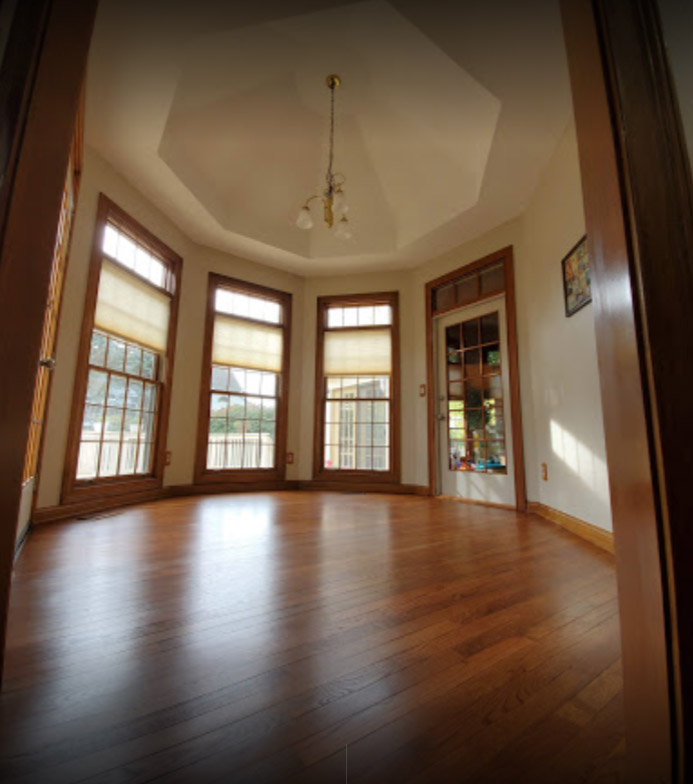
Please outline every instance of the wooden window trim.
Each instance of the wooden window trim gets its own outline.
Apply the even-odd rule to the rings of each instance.
[[[510,395],[509,408],[512,424],[514,472],[516,505],[517,511],[525,511],[527,505],[518,360],[517,327],[513,246],[507,246],[476,261],[452,271],[426,283],[425,290],[426,324],[426,348],[428,403],[428,451],[429,495],[435,495],[436,479],[436,430],[435,371],[433,345],[434,318],[454,310],[503,295],[506,309],[508,356],[507,364],[509,376]],[[494,265],[499,262],[503,263],[505,285],[503,290],[486,293],[471,301],[433,312],[433,291],[439,287],[469,274]],[[507,440],[507,427],[506,423],[506,444]]]
[[[180,281],[182,258],[106,196],[100,192],[94,232],[83,319],[64,470],[61,503],[68,504],[86,500],[127,496],[162,487],[174,362],[179,303]],[[102,249],[104,232],[107,221],[113,223],[165,261],[170,271],[170,290],[165,290],[171,300],[165,368],[159,412],[155,426],[153,471],[150,475],[134,478],[130,476],[76,480],[76,471],[80,440],[79,435],[84,410],[89,364],[89,351],[94,321],[101,267],[105,255]]]
[[[349,486],[367,483],[399,484],[401,480],[400,429],[401,422],[400,407],[400,342],[399,319],[399,293],[395,291],[357,294],[319,296],[317,303],[317,323],[314,419],[313,476],[314,480],[329,481],[332,485],[342,483]],[[369,304],[390,305],[392,310],[391,336],[392,346],[392,363],[390,401],[390,447],[391,465],[389,471],[349,469],[328,470],[324,468],[324,417],[326,401],[323,372],[324,356],[324,336],[326,332],[348,329],[382,329],[385,325],[339,328],[327,328],[327,308],[333,306],[359,306]]]
[[[292,294],[216,273],[209,273],[205,325],[195,463],[195,483],[203,485],[225,485],[246,484],[285,479],[289,388],[292,307]],[[283,344],[276,426],[276,459],[274,468],[236,469],[211,470],[206,468],[209,421],[209,402],[211,391],[212,350],[215,309],[215,294],[218,287],[253,296],[260,296],[278,302],[282,308],[282,322],[278,324],[243,317],[231,316],[253,324],[280,327],[283,333]]]

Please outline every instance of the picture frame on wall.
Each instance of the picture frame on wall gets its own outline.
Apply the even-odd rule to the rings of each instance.
[[[586,242],[586,236],[583,236],[562,260],[562,271],[565,307],[565,314],[568,318],[592,301],[591,292],[589,257]]]

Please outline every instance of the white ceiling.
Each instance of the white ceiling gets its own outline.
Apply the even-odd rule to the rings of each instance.
[[[557,0],[482,0],[470,1],[369,0],[354,3],[295,0],[257,2],[101,0],[90,57],[87,93],[86,140],[196,242],[305,275],[326,274],[413,266],[522,213],[570,117],[570,95]],[[303,200],[323,187],[327,156],[329,95],[324,76],[334,71],[343,79],[336,96],[335,171],[344,172],[353,239],[340,241],[317,220],[314,230],[304,233],[293,223]]]

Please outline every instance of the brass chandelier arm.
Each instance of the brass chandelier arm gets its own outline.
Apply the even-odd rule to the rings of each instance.
[[[321,199],[325,198],[321,195],[317,194],[309,197],[304,203],[302,207],[302,209],[308,209],[308,206],[310,202],[316,199]]]

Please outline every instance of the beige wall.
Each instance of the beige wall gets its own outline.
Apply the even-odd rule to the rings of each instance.
[[[46,449],[39,495],[39,507],[58,504],[84,295],[98,191],[106,194],[180,254],[184,260],[168,447],[174,456],[165,474],[165,485],[192,482],[202,355],[203,329],[207,272],[213,271],[292,292],[294,299],[288,447],[297,460],[288,470],[288,479],[312,478],[316,320],[316,302],[319,295],[398,290],[401,299],[402,483],[422,485],[428,484],[426,399],[418,396],[418,386],[426,382],[424,283],[510,244],[515,250],[519,321],[520,367],[529,499],[538,500],[603,527],[611,527],[592,312],[589,306],[568,320],[564,317],[560,259],[585,231],[574,132],[570,126],[561,141],[525,214],[446,254],[413,269],[346,276],[303,278],[197,246],[91,150],[87,151],[65,295],[65,313],[59,334],[56,372],[47,425]],[[549,482],[538,482],[540,462],[549,464]]]

